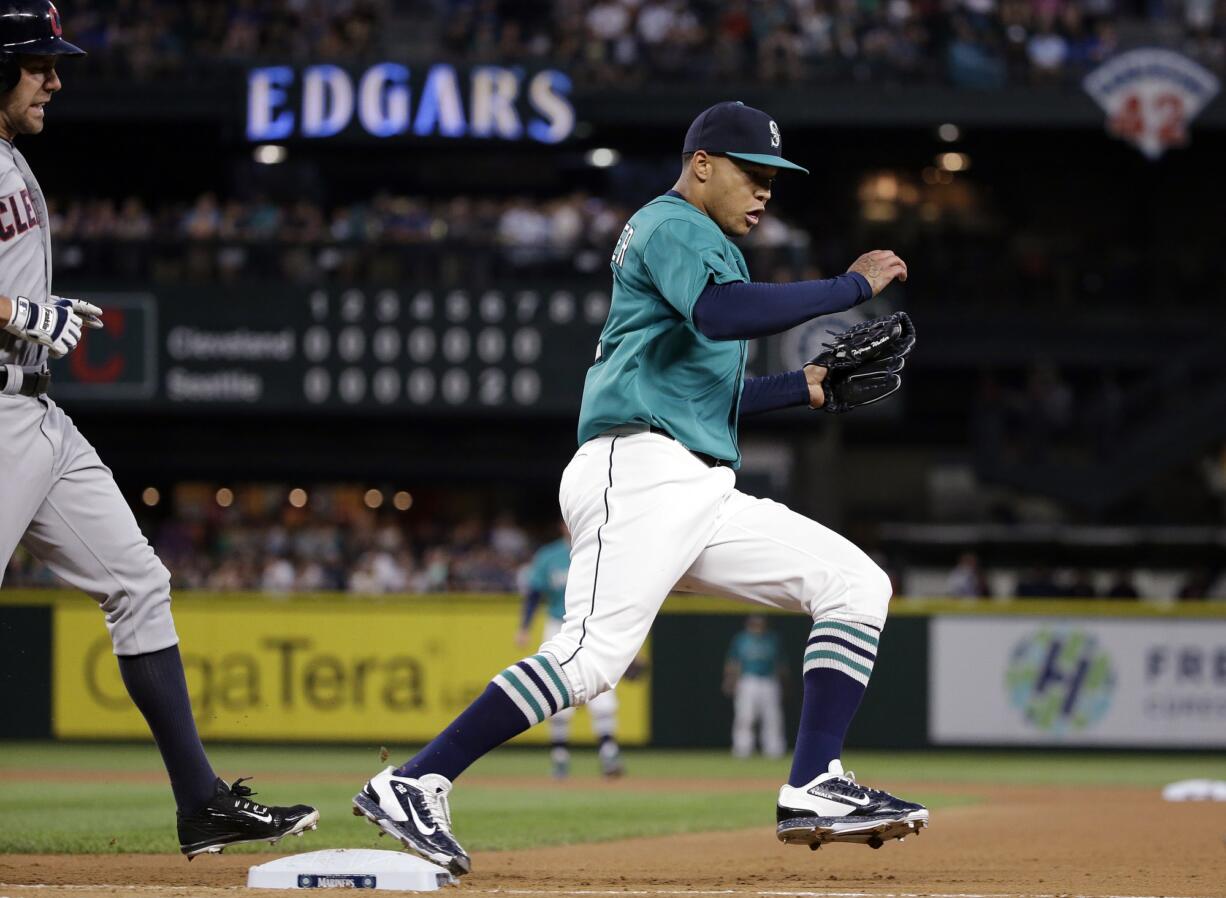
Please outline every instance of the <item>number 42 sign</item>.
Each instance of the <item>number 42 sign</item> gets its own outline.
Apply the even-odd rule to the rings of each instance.
[[[1188,125],[1219,90],[1219,81],[1213,74],[1192,60],[1176,52],[1154,48],[1140,48],[1113,57],[1085,77],[1083,86],[1108,116],[1107,125],[1109,132],[1136,145],[1144,155],[1156,160],[1170,147],[1186,144]]]

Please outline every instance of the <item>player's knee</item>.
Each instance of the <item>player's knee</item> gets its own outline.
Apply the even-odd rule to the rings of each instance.
[[[107,595],[100,598],[115,653],[121,655],[135,655],[163,649],[178,643],[171,610],[170,573],[157,558],[153,557],[151,563],[140,576],[127,578],[117,582]]]
[[[882,568],[872,563],[865,573],[863,578],[864,582],[861,590],[863,606],[860,613],[870,616],[880,625],[884,623],[888,613],[888,606],[893,594],[893,585],[889,576]]]
[[[574,688],[576,700],[574,704],[585,704],[613,689],[619,677],[611,676],[604,666],[596,662],[590,654],[579,651],[562,667]]]

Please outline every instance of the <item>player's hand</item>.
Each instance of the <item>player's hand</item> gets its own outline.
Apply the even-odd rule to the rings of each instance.
[[[54,358],[63,358],[76,347],[80,339],[83,325],[82,319],[73,309],[71,305],[62,305],[58,303],[38,303],[19,296],[11,300],[12,310],[10,321],[4,326],[4,330],[19,337],[47,347]]]
[[[515,639],[515,643],[517,647],[522,648],[526,647],[528,645],[529,635],[529,631],[525,629],[522,629],[517,632]]]
[[[878,295],[895,279],[905,283],[907,279],[907,267],[905,262],[891,250],[874,250],[860,256],[847,271],[861,274],[869,283],[874,297]]]
[[[104,327],[101,317],[103,313],[102,309],[93,304],[83,300],[54,296],[50,297],[55,301],[55,305],[68,308],[81,318],[83,328],[91,329],[100,329]]]

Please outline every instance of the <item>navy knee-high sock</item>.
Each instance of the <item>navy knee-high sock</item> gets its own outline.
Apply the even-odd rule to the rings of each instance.
[[[846,734],[863,696],[875,661],[880,629],[870,625],[833,620],[822,620],[814,624],[805,653],[803,703],[789,785],[801,787],[827,771],[831,761],[841,757]]]
[[[538,654],[521,661],[499,673],[476,700],[413,758],[395,770],[398,776],[419,777],[428,773],[440,774],[453,781],[480,757],[560,710],[574,704],[569,684],[557,661],[547,654]]]
[[[170,780],[178,811],[190,814],[201,808],[213,797],[217,778],[207,758],[195,725],[180,655],[177,645],[159,651],[140,655],[118,657],[119,669],[128,693],[146,720],[161,754]]]

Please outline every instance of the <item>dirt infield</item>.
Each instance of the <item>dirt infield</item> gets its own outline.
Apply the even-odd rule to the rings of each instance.
[[[1163,896],[1167,898],[1223,898],[1226,894],[1226,806],[1219,803],[1166,803],[1151,789],[1002,789],[982,803],[939,810],[925,834],[875,851],[862,846],[837,845],[814,852],[777,843],[769,827],[741,832],[695,834],[523,851],[475,853],[473,873],[454,891],[472,895],[576,896],[804,896],[906,898],[1077,896]],[[175,856],[127,855],[104,856],[0,855],[0,896],[10,898],[78,898],[131,895],[153,898],[209,898],[243,892],[247,867],[268,858],[259,854],[208,857],[189,863]],[[260,890],[260,896],[297,894]]]

